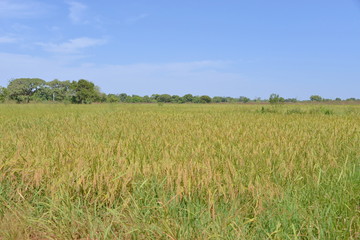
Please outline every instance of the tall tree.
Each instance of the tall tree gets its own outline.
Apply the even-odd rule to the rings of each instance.
[[[182,97],[184,102],[193,102],[194,97],[193,96],[192,94],[187,94]]]
[[[171,95],[167,94],[161,94],[156,100],[159,102],[167,103],[171,102]]]
[[[50,92],[51,96],[50,95],[51,100],[56,101],[63,101],[68,98],[69,98],[75,94],[73,90],[72,88],[71,90],[71,82],[69,81],[61,81],[57,79],[55,79],[52,81],[47,82],[48,87],[50,88]]]
[[[40,89],[44,87],[46,82],[44,80],[37,78],[19,78],[10,81],[8,86],[9,96],[12,99],[17,101],[18,103],[23,102],[29,102],[31,97],[32,96]]]
[[[204,95],[200,97],[200,102],[203,103],[210,103],[212,99],[210,99],[212,98],[206,95]]]
[[[99,98],[99,91],[97,87],[92,82],[82,79],[81,78],[78,82],[74,81],[72,82],[71,86],[74,91],[74,95],[72,98],[72,102],[74,103],[83,104],[87,104],[91,103],[95,101]]]
[[[8,93],[7,88],[0,86],[0,102],[4,102],[6,100]]]

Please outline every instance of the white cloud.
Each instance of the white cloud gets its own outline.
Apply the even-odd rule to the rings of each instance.
[[[30,1],[8,0],[0,0],[0,18],[22,18],[37,17],[41,16],[45,13],[46,13],[49,7],[49,6],[39,2],[28,0]]]
[[[0,53],[0,60],[2,63],[0,74],[0,85],[6,85],[8,80],[12,78],[25,77],[39,77],[47,80],[51,80],[56,78],[64,80],[77,80],[82,78],[90,80],[100,87],[104,92],[138,94],[142,95],[156,93],[166,93],[182,95],[187,93],[198,94],[221,95],[231,95],[236,89],[236,84],[242,83],[242,89],[245,90],[245,81],[239,74],[226,71],[228,63],[221,61],[206,61],[184,62],[149,64],[111,65],[101,65],[92,63],[76,64],[78,59],[64,57],[62,58],[42,58],[25,55],[10,54]]]
[[[148,17],[149,17],[149,14],[148,14],[142,13],[144,14],[140,14],[136,16],[131,17],[127,19],[126,18],[126,23],[130,24],[135,23],[139,21]]]
[[[85,24],[89,22],[84,19],[85,17],[85,13],[88,7],[84,4],[79,2],[68,2],[69,6],[69,18],[73,23],[78,24]]]
[[[57,43],[38,43],[38,45],[42,46],[46,51],[50,52],[66,54],[75,53],[79,52],[82,49],[99,45],[105,44],[107,40],[103,39],[99,39],[84,37],[81,38],[71,39],[69,41],[61,43],[55,44]]]
[[[3,43],[13,43],[17,41],[17,39],[15,38],[4,36],[5,37],[0,37],[0,44]]]

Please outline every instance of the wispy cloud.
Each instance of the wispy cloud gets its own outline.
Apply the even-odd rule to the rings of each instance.
[[[144,14],[140,14],[136,16],[130,17],[126,19],[126,23],[130,24],[135,23],[139,21],[148,17],[149,17],[149,14],[143,13]]]
[[[50,52],[66,54],[77,53],[82,49],[95,46],[102,45],[106,43],[106,39],[98,39],[94,38],[82,37],[83,38],[70,39],[69,41],[61,43],[38,43],[38,45],[42,46],[46,51]]]
[[[37,17],[41,16],[47,12],[49,7],[49,6],[43,3],[38,2],[29,0],[30,1],[8,0],[0,0],[0,18],[24,18]]]
[[[17,41],[17,39],[12,37],[4,36],[2,37],[0,37],[0,44],[3,43],[13,43]]]
[[[34,76],[49,80],[56,78],[74,80],[84,78],[92,81],[106,92],[119,93],[123,92],[142,95],[156,93],[166,93],[182,95],[188,93],[196,94],[225,95],[238,93],[235,85],[240,83],[244,92],[247,84],[240,75],[232,72],[227,69],[228,65],[223,61],[204,61],[161,63],[152,63],[121,65],[97,64],[80,62],[71,56],[55,57],[38,57],[23,55],[0,53],[0,62],[2,62],[4,71],[0,71],[0,85],[6,85],[6,81],[12,78],[23,77],[30,77]]]
[[[88,8],[88,6],[82,3],[72,1],[74,2],[68,2],[69,8],[69,14],[68,16],[71,21],[75,24],[85,24],[89,22],[85,19],[85,13]]]

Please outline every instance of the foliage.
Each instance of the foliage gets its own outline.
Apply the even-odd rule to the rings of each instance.
[[[10,81],[8,87],[7,86],[9,97],[14,100],[15,100],[19,103],[21,102],[25,102],[29,103],[30,101],[31,96],[33,96],[39,89],[43,88],[46,82],[44,80],[37,78],[17,78],[19,79],[14,79]]]
[[[257,97],[252,100],[255,102],[262,102],[262,99],[259,97]]]
[[[269,99],[270,104],[278,104],[286,102],[284,101],[286,100],[282,97],[281,97],[277,94],[271,94],[269,98]]]
[[[182,98],[180,96],[176,95],[172,95],[171,98],[171,102],[174,103],[182,103]]]
[[[137,95],[132,95],[128,102],[134,103],[138,103],[143,102],[143,100],[141,96]]]
[[[294,103],[298,102],[297,98],[289,98],[285,99],[285,102]]]
[[[106,102],[111,103],[115,103],[120,101],[119,97],[114,94],[108,94],[107,97]]]
[[[312,95],[311,97],[310,95],[310,100],[313,101],[318,101],[318,102],[323,100],[323,98],[321,96],[317,95]]]
[[[195,96],[191,94],[185,94],[184,96],[165,94],[152,94],[151,96],[129,95],[125,93],[117,94],[108,94],[100,92],[99,87],[88,81],[83,79],[70,82],[69,80],[61,81],[57,79],[47,82],[43,80],[34,78],[22,78],[20,79],[15,79],[10,82],[7,88],[0,90],[6,94],[0,93],[0,102],[4,102],[7,99],[11,99],[17,101],[18,103],[31,101],[42,102],[87,103],[97,102],[102,103],[176,103],[226,103],[247,103],[251,101],[258,103],[264,103],[268,101],[273,105],[277,105],[280,103],[295,103],[299,101],[295,98],[289,98],[285,99],[277,94],[272,94],[268,100],[259,98],[251,99],[242,95],[238,98],[220,96],[216,96],[212,98],[206,95],[200,96]],[[334,100],[330,99],[324,99],[318,95],[314,95],[309,98],[313,101],[317,101],[330,102]],[[360,101],[360,99],[353,98],[349,98],[345,101]],[[336,98],[335,101],[341,101],[341,98]]]
[[[127,94],[125,93],[121,93],[120,95],[119,93],[119,98],[120,102],[126,102],[127,98]]]
[[[201,103],[201,100],[199,96],[194,96],[192,100],[193,103]]]
[[[240,96],[239,101],[239,102],[246,103],[250,101],[250,98],[248,98],[244,96]]]
[[[142,98],[144,103],[150,103],[155,102],[152,98],[147,95],[146,95]]]
[[[82,104],[87,104],[91,103],[95,101],[99,98],[99,92],[95,85],[91,82],[83,79],[80,79],[78,82],[74,81],[71,83],[71,87],[74,92],[74,96],[72,96],[72,101],[73,103]]]
[[[171,99],[171,95],[167,94],[164,94],[160,95],[155,99],[159,102],[166,103],[170,103],[172,98]]]
[[[55,79],[55,80],[47,82],[47,87],[48,85],[51,90],[50,89],[51,100],[54,101],[63,101],[70,98],[75,95],[75,93],[72,88],[71,83],[70,81],[62,81]]]
[[[200,102],[203,103],[210,103],[211,101],[211,97],[207,96],[208,95],[204,95],[200,97]]]
[[[182,97],[183,98],[183,102],[188,103],[193,102],[193,98],[194,98],[192,94],[187,94]]]
[[[5,102],[8,96],[8,92],[7,88],[1,87],[0,85],[0,102]]]

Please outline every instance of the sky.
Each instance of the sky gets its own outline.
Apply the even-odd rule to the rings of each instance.
[[[87,79],[95,83],[106,93],[122,93],[142,95],[160,94],[164,93],[182,95],[189,93],[196,95],[266,98],[274,92],[288,98],[308,99],[310,95],[318,94],[325,98],[360,98],[360,0],[303,0],[299,1],[279,0],[145,0],[64,0],[0,0],[0,86],[6,86],[11,79],[23,77],[40,78],[49,81],[54,79],[65,80]]]

